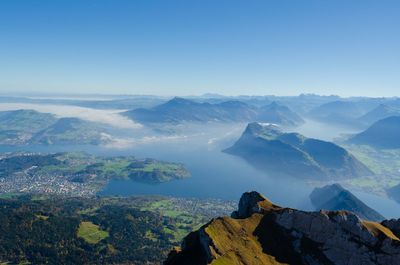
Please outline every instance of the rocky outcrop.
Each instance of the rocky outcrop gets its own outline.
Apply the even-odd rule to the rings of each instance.
[[[238,210],[233,212],[231,216],[232,218],[241,219],[250,217],[252,214],[257,213],[262,213],[269,209],[273,208],[278,206],[273,205],[269,200],[259,193],[254,191],[252,192],[247,192],[242,195],[239,204]]]
[[[214,219],[197,231],[192,233],[185,238],[181,248],[171,252],[165,264],[169,265],[188,264],[198,265],[213,264],[300,264],[312,265],[327,264],[350,265],[400,265],[400,243],[399,236],[400,220],[391,220],[380,223],[360,220],[355,214],[345,211],[330,211],[308,212],[276,206],[261,195],[255,192],[244,193],[239,203],[239,209],[233,213],[231,217],[223,217]]]
[[[399,239],[400,237],[400,219],[389,219],[391,220],[386,220],[382,222],[382,225],[386,227],[392,231]]]

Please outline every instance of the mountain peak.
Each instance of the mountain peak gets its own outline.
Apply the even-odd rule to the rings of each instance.
[[[275,206],[263,196],[256,192],[248,192],[243,195],[237,212],[243,212],[242,218],[220,217],[212,220],[197,231],[191,233],[184,239],[181,249],[173,250],[164,264],[169,265],[178,265],[191,264],[195,265],[218,264],[242,264],[246,265],[259,264],[297,264],[301,265],[322,264],[362,264],[397,265],[400,252],[400,244],[398,232],[400,222],[396,221],[390,222],[385,221],[381,223],[360,220],[355,214],[345,211],[330,211],[308,212]]]
[[[273,107],[279,107],[280,105],[275,101],[272,102],[268,105],[266,106]]]
[[[264,211],[262,210],[266,210],[275,207],[277,207],[272,204],[272,202],[270,201],[265,197],[259,193],[255,191],[251,191],[253,192],[245,192],[241,197],[239,203],[238,210],[232,213],[232,217],[237,219],[242,218],[247,218],[251,216],[251,215],[255,213],[260,213]]]
[[[191,100],[180,97],[175,97],[165,103],[166,104],[186,104],[186,105],[190,104],[194,104],[195,102]]]
[[[253,123],[249,123],[246,128],[244,133],[247,134],[251,134],[255,136],[258,136],[267,132],[273,132],[278,135],[282,133],[282,132],[278,125],[270,123],[265,123],[255,122],[251,122]]]
[[[260,113],[258,119],[260,121],[267,121],[267,122],[279,124],[291,127],[304,123],[304,121],[301,117],[284,105],[282,105],[275,101],[273,101],[273,102],[267,105],[262,106],[260,109]]]

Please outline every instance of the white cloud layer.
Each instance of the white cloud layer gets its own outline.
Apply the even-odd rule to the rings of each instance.
[[[137,129],[143,126],[137,123],[136,123],[120,114],[121,110],[115,110],[111,109],[107,110],[102,110],[82,107],[65,105],[38,104],[20,103],[0,103],[0,111],[13,110],[26,109],[30,109],[35,110],[39,112],[50,113],[55,115],[58,117],[75,117],[86,120],[96,122],[107,124],[117,128],[130,129]]]

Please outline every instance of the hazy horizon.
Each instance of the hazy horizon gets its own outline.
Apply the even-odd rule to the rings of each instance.
[[[81,97],[89,100],[104,99],[106,100],[114,98],[147,97],[156,97],[163,98],[167,99],[176,97],[181,98],[210,97],[208,98],[227,97],[225,98],[247,97],[295,97],[306,96],[329,97],[337,97],[342,99],[363,98],[398,98],[398,95],[388,96],[378,96],[356,95],[349,96],[336,94],[301,93],[295,94],[284,94],[286,95],[278,94],[223,94],[207,92],[198,94],[149,94],[131,93],[133,94],[125,93],[104,93],[70,92],[72,93],[64,92],[46,92],[26,91],[20,90],[22,91],[0,91],[0,96],[21,97],[33,98],[66,99],[70,98],[72,99],[76,99]]]
[[[29,1],[20,0],[16,1],[0,1],[0,31],[5,41],[0,42],[0,70],[1,74],[0,91],[53,93],[148,94],[167,96],[201,95],[209,92],[232,95],[297,95],[301,93],[334,94],[346,97],[363,95],[371,97],[396,96],[400,87],[398,76],[400,68],[399,52],[400,32],[399,2],[390,0],[382,1],[303,1],[299,2],[279,1],[256,1],[251,4],[245,1],[124,1]]]

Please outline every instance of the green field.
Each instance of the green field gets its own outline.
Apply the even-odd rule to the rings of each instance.
[[[101,230],[98,225],[96,225],[91,222],[87,221],[84,221],[80,223],[77,233],[77,236],[84,239],[87,243],[94,244],[96,244],[109,236],[109,232]]]
[[[382,174],[399,173],[400,169],[400,149],[377,149],[369,146],[363,145],[346,145],[345,148],[350,152],[358,159],[366,165],[377,174]]]
[[[15,264],[28,261],[32,264],[100,264],[126,264],[162,264],[170,250],[174,247],[179,245],[183,237],[216,216],[229,215],[236,207],[236,202],[155,196],[87,198],[68,198],[51,195],[42,195],[38,201],[37,196],[23,195],[7,199],[0,199],[0,245],[2,249],[0,253],[0,261]]]
[[[372,170],[376,175],[374,176],[352,179],[344,181],[343,184],[357,188],[358,188],[364,191],[371,192],[382,195],[386,193],[385,190],[400,183],[400,149],[377,149],[369,146],[361,145],[342,145],[345,148],[359,160]]]

